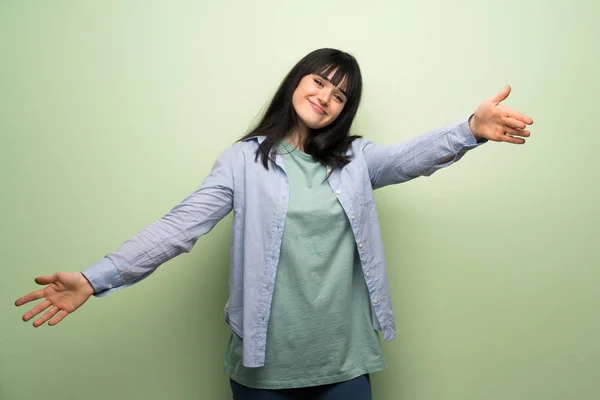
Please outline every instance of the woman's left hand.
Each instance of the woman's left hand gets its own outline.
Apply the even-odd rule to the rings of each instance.
[[[469,125],[474,136],[477,140],[484,139],[500,142],[507,142],[517,144],[521,144],[525,143],[524,137],[529,137],[531,133],[525,129],[527,126],[533,124],[533,120],[529,117],[508,108],[499,103],[507,98],[511,91],[511,87],[507,85],[497,94],[481,103],[469,121]]]

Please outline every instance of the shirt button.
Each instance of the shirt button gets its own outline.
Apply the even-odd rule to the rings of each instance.
[[[114,286],[111,284],[109,284],[108,287],[110,289]]]
[[[377,302],[377,298],[373,298],[373,303],[376,304],[377,304],[378,300]]]
[[[351,218],[353,220],[355,220],[355,215],[352,215]]]
[[[358,248],[363,248],[363,244],[361,243],[360,242],[358,246],[360,247]]]
[[[467,139],[465,137],[461,137],[460,140],[461,142],[465,143]]]
[[[367,271],[365,275],[368,277],[370,276],[370,273],[368,272]]]
[[[338,196],[341,192],[342,191],[338,189],[337,191],[336,189],[336,193]]]
[[[327,174],[331,173],[331,169],[329,167],[327,170]]]

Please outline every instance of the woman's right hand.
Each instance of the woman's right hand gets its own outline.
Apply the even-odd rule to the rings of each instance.
[[[79,272],[59,272],[52,275],[39,277],[35,278],[35,282],[41,285],[47,285],[45,288],[34,291],[16,300],[15,305],[19,306],[42,298],[46,299],[34,307],[22,317],[23,321],[28,321],[48,308],[51,307],[46,313],[34,321],[33,326],[38,327],[50,319],[48,325],[52,326],[57,324],[61,321],[69,314],[75,311],[89,299],[94,294],[94,289],[86,278]]]

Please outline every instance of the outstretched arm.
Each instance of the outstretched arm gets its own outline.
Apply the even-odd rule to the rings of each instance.
[[[416,137],[410,140],[390,146],[381,146],[369,140],[362,140],[362,149],[372,184],[375,189],[391,184],[405,182],[420,176],[429,176],[438,170],[449,166],[458,161],[469,151],[490,140],[521,144],[526,141],[521,137],[528,137],[531,133],[524,128],[534,122],[531,118],[509,109],[499,104],[510,94],[510,86],[506,87],[494,97],[487,99],[479,105],[474,114],[459,123],[447,125]]]
[[[231,153],[234,148],[229,148],[218,157],[211,172],[205,179],[201,186],[160,219],[145,228],[126,242],[118,249],[81,272],[93,286],[95,296],[103,296],[116,289],[129,286],[149,276],[163,263],[184,252],[189,252],[199,237],[211,231],[214,226],[231,211],[233,204],[233,178]]]
[[[15,305],[20,306],[40,299],[44,300],[23,315],[23,320],[28,321],[44,311],[46,312],[34,321],[33,326],[38,327],[48,321],[49,326],[55,325],[82,306],[93,295],[102,296],[113,290],[131,285],[147,277],[163,263],[183,252],[188,252],[200,236],[209,232],[232,209],[233,199],[233,177],[231,163],[230,148],[221,154],[215,163],[211,172],[200,187],[159,220],[145,228],[126,242],[117,250],[109,254],[101,260],[81,272],[58,272],[54,274],[35,278],[36,283],[45,287],[30,293],[16,300]]]

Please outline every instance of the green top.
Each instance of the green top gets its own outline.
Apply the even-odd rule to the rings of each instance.
[[[369,296],[350,224],[342,208],[325,179],[327,169],[309,156],[283,141],[278,150],[283,157],[290,186],[290,197],[270,314],[264,367],[247,368],[242,365],[242,339],[232,332],[227,348],[224,363],[225,370],[234,381],[246,386],[265,389],[295,388],[322,385],[349,380],[360,375],[386,369],[378,334],[372,324]]]

